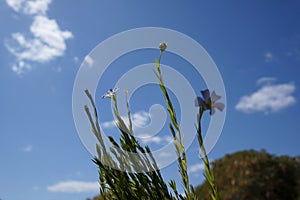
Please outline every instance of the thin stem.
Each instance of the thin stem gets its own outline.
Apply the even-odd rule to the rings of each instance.
[[[198,126],[197,130],[198,136],[198,140],[200,147],[201,152],[202,154],[201,159],[203,160],[204,164],[205,172],[205,176],[210,186],[212,194],[211,193],[211,198],[214,200],[218,200],[218,193],[214,177],[213,172],[211,169],[210,164],[205,147],[204,146],[202,134],[201,121],[204,111],[205,111],[203,107],[200,106],[198,116],[197,115],[198,121]]]
[[[158,78],[158,82],[167,104],[169,116],[172,122],[172,124],[170,124],[170,129],[171,129],[174,140],[175,146],[178,156],[179,171],[181,175],[184,187],[185,187],[186,198],[188,199],[192,199],[191,188],[190,184],[189,183],[189,179],[187,171],[186,154],[184,146],[183,136],[182,135],[178,124],[177,119],[175,112],[175,110],[170,99],[169,95],[165,86],[160,68],[160,64],[162,56],[162,51],[160,51],[160,55],[158,61],[157,59],[155,63],[156,65],[156,69],[155,73]],[[174,132],[174,127],[176,131],[176,135]]]

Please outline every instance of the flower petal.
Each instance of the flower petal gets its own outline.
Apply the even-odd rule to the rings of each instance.
[[[104,93],[106,94],[102,95],[102,98],[105,98],[110,96],[109,93]]]
[[[222,97],[218,95],[214,92],[216,91],[213,91],[211,94],[211,98],[213,102],[214,102],[220,99]]]
[[[217,108],[219,111],[223,111],[225,107],[226,106],[222,103],[214,103],[214,108]]]
[[[118,87],[114,87],[116,88],[110,89],[103,95],[102,94],[102,98],[110,97],[116,93],[120,88]]]
[[[195,100],[195,105],[196,107],[200,107],[205,106],[205,102],[204,101],[201,97],[197,97]]]
[[[201,91],[202,95],[204,99],[204,101],[207,101],[210,97],[210,93],[208,89]]]
[[[115,93],[121,88],[118,87],[114,87],[116,88],[112,89],[112,92]]]

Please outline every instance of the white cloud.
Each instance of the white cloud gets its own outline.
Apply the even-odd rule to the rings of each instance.
[[[116,121],[114,120],[112,121],[108,121],[101,123],[101,125],[103,128],[110,129],[116,127]]]
[[[14,11],[29,15],[33,15],[33,21],[30,27],[29,26],[30,32],[28,33],[23,33],[17,32],[11,34],[11,40],[5,44],[10,53],[11,53],[16,57],[15,62],[12,67],[12,71],[13,71],[19,75],[27,71],[32,69],[30,64],[34,62],[41,63],[47,62],[56,58],[57,57],[63,56],[67,48],[66,40],[73,38],[73,34],[69,31],[65,30],[62,30],[55,19],[50,19],[46,14],[47,9],[48,11],[48,6],[51,2],[51,0],[6,0],[7,3]]]
[[[32,152],[33,148],[33,146],[31,145],[26,146],[23,150],[25,152]]]
[[[30,15],[39,14],[46,14],[47,9],[48,11],[48,5],[53,1],[51,0],[6,0],[7,4],[16,12],[19,12]]]
[[[22,5],[24,2],[24,0],[6,0],[6,2],[8,5],[9,6],[14,10],[14,11],[19,12],[22,7]]]
[[[98,192],[99,190],[99,186],[98,182],[93,182],[75,181],[62,181],[55,184],[47,187],[47,190],[53,192],[62,192],[73,193],[92,192]]]
[[[275,58],[274,55],[270,52],[266,52],[264,55],[264,61],[268,63],[272,62],[272,60],[273,62]]]
[[[92,67],[94,63],[94,62],[93,58],[88,55],[87,55],[84,60],[86,64],[90,67]],[[78,61],[78,58],[77,59]]]
[[[31,70],[31,66],[26,63],[22,60],[21,60],[17,62],[12,66],[12,71],[19,75],[20,75],[26,70]]]
[[[139,127],[144,127],[149,123],[150,119],[150,113],[144,111],[140,111],[138,112],[133,114],[132,117],[132,121],[134,125],[134,126]]]
[[[73,37],[71,32],[67,31],[62,31],[59,27],[55,20],[51,20],[44,16],[36,16],[30,28],[30,30],[33,36],[32,38],[25,38],[24,34],[18,33],[12,33],[12,39],[18,44],[14,45],[8,45],[8,50],[13,54],[14,54],[19,62],[29,61],[44,62],[49,61],[56,57],[63,55],[66,49],[66,45],[65,40]],[[16,66],[20,69],[22,67]]]
[[[202,163],[198,163],[200,164],[191,165],[188,170],[191,174],[192,173],[198,172],[204,170],[204,164]]]
[[[51,0],[36,0],[32,1],[26,1],[26,4],[24,5],[23,12],[26,14],[46,14],[47,9],[48,11],[48,5],[53,1]]]
[[[171,136],[164,136],[162,137],[149,135],[147,134],[139,134],[138,136],[142,141],[146,143],[150,143],[150,142],[158,144],[162,142],[166,142],[168,143],[174,140],[173,139]]]
[[[276,81],[277,79],[274,77],[263,77],[261,78],[256,81],[257,85],[266,84],[270,84]]]
[[[133,126],[134,131],[135,129],[140,127],[144,127],[149,123],[150,119],[150,113],[143,111],[139,111],[134,113],[131,115]],[[102,126],[107,129],[114,128],[116,124],[116,121],[114,120],[110,121],[109,121],[101,123]],[[121,117],[127,125],[128,123],[129,125],[129,121],[127,116],[121,116]]]
[[[249,95],[247,95],[243,96],[235,107],[238,110],[246,113],[257,112],[263,112],[267,113],[270,112],[275,112],[283,109],[292,105],[296,102],[296,100],[293,94],[296,88],[294,84],[290,83],[280,84],[273,84],[269,83],[269,84],[263,86],[257,91]]]

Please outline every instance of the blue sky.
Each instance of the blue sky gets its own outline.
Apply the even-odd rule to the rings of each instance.
[[[300,108],[299,104],[300,46],[299,1],[236,1],[217,2],[194,1],[183,3],[171,1],[152,1],[142,3],[138,1],[100,1],[42,0],[28,1],[7,0],[0,2],[0,21],[1,25],[0,38],[0,88],[2,92],[0,108],[0,156],[1,160],[0,181],[0,196],[1,200],[38,199],[51,200],[55,199],[68,200],[84,199],[98,194],[97,187],[97,167],[91,162],[92,155],[85,149],[78,136],[73,119],[72,110],[72,92],[76,74],[85,58],[96,45],[113,35],[133,28],[146,27],[162,27],[172,29],[188,35],[202,45],[214,60],[223,78],[226,90],[227,102],[226,122],[222,134],[209,156],[213,160],[238,150],[253,149],[259,150],[264,149],[273,154],[295,156],[299,155],[299,128]],[[163,103],[159,91],[155,86],[143,87],[133,96],[131,104],[138,124],[145,125],[149,120],[148,108],[156,100]],[[117,71],[112,67],[106,78],[97,89],[96,100],[98,108],[103,109],[102,124],[110,135],[114,131],[108,123],[113,119],[109,109],[110,103],[108,99],[100,100],[101,95],[116,82],[123,72]],[[197,157],[197,144],[195,141],[188,150],[188,161],[192,184],[197,185],[203,180],[200,161]],[[129,62],[131,54],[126,55],[113,64],[130,66],[152,61],[158,52],[147,50],[137,53],[133,63]],[[182,71],[193,84],[195,90],[205,89],[203,83],[197,79],[188,68]],[[169,141],[168,136],[157,136],[147,141],[153,149]],[[176,163],[162,170],[166,180],[177,177]],[[164,62],[171,65],[175,63],[171,55],[166,54]]]

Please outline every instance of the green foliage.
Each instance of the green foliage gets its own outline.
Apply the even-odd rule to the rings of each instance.
[[[220,196],[225,200],[246,199],[257,200],[270,199],[274,200],[279,199],[300,199],[300,157],[294,158],[284,156],[276,157],[267,153],[264,151],[259,152],[251,150],[252,151],[244,151],[235,153],[231,155],[227,155],[221,159],[217,160],[213,162],[213,170],[214,174],[217,178],[216,182]],[[207,181],[200,186],[196,188],[197,196],[201,196],[201,199],[206,200],[210,199],[208,192],[210,187],[208,181]]]
[[[98,122],[98,114],[93,99],[87,89],[86,93],[89,98],[94,111],[94,119],[92,116],[87,105],[84,107],[92,127],[92,131],[96,136],[99,142],[97,146],[98,157],[95,157],[93,161],[95,162],[99,169],[99,175],[101,199],[130,199],[134,200],[149,199],[175,199],[168,190],[168,188],[164,181],[148,146],[142,147],[135,138],[132,132],[132,128],[127,126],[120,116],[118,110],[116,98],[114,95],[111,97],[114,102],[114,113],[117,120],[116,124],[118,127],[121,133],[119,144],[111,137],[108,137],[112,145],[108,151],[103,141]],[[140,172],[140,170],[146,170],[141,173],[138,173],[134,171]],[[128,115],[130,121],[130,113],[128,109]]]

